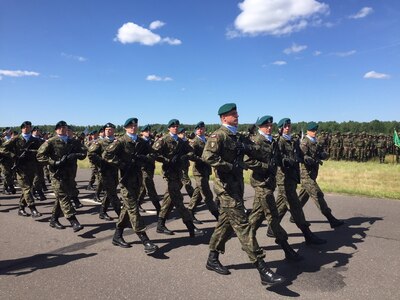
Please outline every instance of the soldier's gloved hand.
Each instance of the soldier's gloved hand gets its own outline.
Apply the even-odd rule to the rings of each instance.
[[[282,162],[283,167],[288,168],[289,168],[295,165],[295,161],[291,158],[284,158],[283,157]]]
[[[328,159],[329,155],[329,154],[325,152],[321,152],[323,153],[320,153],[320,158],[321,160],[325,160]]]
[[[65,155],[59,160],[54,162],[54,167],[57,168],[64,166],[67,161],[67,156]]]
[[[236,150],[239,152],[247,154],[251,152],[252,149],[250,145],[242,142],[237,142],[236,145]]]
[[[179,156],[175,155],[174,156],[171,160],[170,162],[173,164],[176,164],[178,161],[178,157]]]
[[[315,160],[312,158],[308,156],[305,156],[304,159],[304,163],[307,165],[311,166],[315,165]]]
[[[181,162],[186,163],[184,162],[188,161],[188,155],[185,154],[180,157]]]

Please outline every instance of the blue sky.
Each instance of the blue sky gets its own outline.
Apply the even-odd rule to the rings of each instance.
[[[61,119],[75,125],[89,125],[110,123],[121,124],[129,117],[138,117],[140,123],[166,123],[173,118],[178,118],[182,123],[194,124],[201,120],[207,123],[219,123],[217,112],[220,105],[230,101],[237,104],[241,123],[252,123],[260,116],[270,114],[277,121],[286,116],[295,121],[370,121],[376,119],[384,121],[399,120],[400,102],[400,0],[380,1],[357,0],[335,1],[291,0],[194,1],[184,0],[122,0],[116,1],[84,0],[0,0],[0,126],[17,126],[27,119],[36,124],[54,124]]]

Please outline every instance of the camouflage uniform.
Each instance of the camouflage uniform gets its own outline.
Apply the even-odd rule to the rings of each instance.
[[[0,148],[0,153],[4,156],[15,161],[14,166],[17,176],[18,183],[22,190],[22,194],[19,203],[19,215],[26,215],[24,210],[27,205],[32,211],[32,217],[38,217],[42,215],[36,211],[33,195],[32,197],[33,182],[38,166],[38,162],[36,159],[37,150],[40,146],[40,140],[32,136],[26,141],[22,134],[4,143]]]
[[[67,142],[57,135],[44,142],[38,150],[37,157],[38,161],[48,165],[52,176],[51,181],[55,196],[55,201],[52,212],[52,218],[49,225],[58,229],[62,229],[62,226],[58,227],[58,218],[61,216],[61,212],[70,221],[75,232],[83,228],[77,221],[75,216],[76,212],[71,202],[70,194],[76,187],[75,179],[76,171],[76,158],[83,160],[87,154],[87,147],[68,138]],[[57,222],[57,226],[53,226],[55,221]],[[58,164],[62,161],[62,165]]]
[[[256,237],[251,232],[251,227],[244,209],[243,194],[243,172],[237,164],[243,163],[243,156],[238,157],[239,148],[238,143],[241,139],[240,135],[234,134],[224,126],[222,126],[212,134],[207,141],[202,155],[202,159],[213,167],[215,172],[214,190],[220,201],[220,213],[216,227],[210,241],[209,247],[210,251],[217,251],[220,253],[225,253],[225,244],[234,231],[241,243],[243,249],[247,254],[251,262],[254,263],[265,257],[262,248],[259,247]]]
[[[14,186],[14,181],[12,167],[14,163],[14,159],[6,155],[2,155],[0,151],[0,164],[1,172],[4,176],[3,181],[3,189],[4,193],[9,194],[15,194],[16,190]],[[3,139],[2,138],[0,145],[8,143],[11,140]]]
[[[380,163],[384,163],[385,162],[385,158],[386,154],[387,144],[386,139],[383,134],[380,134],[377,142],[376,145],[378,151],[378,155],[379,157]]]

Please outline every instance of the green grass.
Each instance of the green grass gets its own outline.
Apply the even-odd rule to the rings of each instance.
[[[400,199],[400,164],[394,164],[393,156],[387,156],[385,165],[375,161],[363,163],[338,161],[327,161],[320,167],[319,174],[317,181],[321,188],[326,193],[334,193],[381,198]],[[79,168],[90,168],[89,161],[86,159],[78,162]],[[245,182],[249,184],[250,175],[250,171],[245,171],[244,176]],[[155,174],[161,175],[161,164],[157,163]],[[211,175],[211,179],[215,178]]]

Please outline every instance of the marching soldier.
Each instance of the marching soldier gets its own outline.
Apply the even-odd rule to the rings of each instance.
[[[192,169],[193,174],[196,183],[196,187],[190,201],[188,208],[193,218],[193,222],[202,223],[195,218],[195,210],[197,206],[200,202],[203,199],[212,215],[218,220],[219,213],[216,205],[213,199],[213,195],[209,183],[209,178],[212,172],[211,166],[204,162],[201,158],[206,143],[205,130],[205,125],[203,121],[201,121],[196,124],[195,129],[195,137],[191,140],[190,144],[193,149],[193,153],[191,157],[194,161],[194,165]]]
[[[141,183],[142,185],[142,176],[141,169],[142,165],[154,159],[151,156],[151,146],[137,135],[138,131],[138,118],[128,118],[124,124],[125,134],[115,142],[110,143],[105,152],[104,157],[108,163],[112,164],[120,169],[121,177],[120,181],[123,206],[116,224],[116,229],[112,241],[114,245],[126,248],[132,247],[123,239],[123,230],[131,225],[133,230],[137,234],[144,246],[145,253],[149,255],[157,251],[158,247],[150,241],[146,233],[146,227],[141,218],[138,208],[138,199]]]
[[[267,219],[269,225],[276,238],[275,241],[284,250],[286,259],[294,261],[298,261],[302,259],[287,242],[288,238],[286,231],[281,226],[274,195],[274,191],[276,186],[276,177],[278,157],[279,154],[277,146],[277,141],[272,137],[273,120],[272,116],[267,115],[258,119],[256,123],[258,129],[250,140],[260,147],[246,156],[245,162],[252,171],[251,175],[250,182],[255,191],[253,206],[249,219],[252,230],[252,234],[256,237],[256,232],[264,220]]]
[[[100,140],[93,141],[89,147],[88,152],[88,156],[91,163],[95,166],[99,173],[98,176],[101,177],[102,184],[105,191],[105,196],[102,201],[99,214],[99,218],[109,221],[113,220],[107,213],[108,208],[111,203],[117,215],[119,216],[121,209],[121,205],[120,200],[117,194],[118,178],[118,167],[107,162],[104,158],[105,153],[107,148],[118,141],[117,140],[114,135],[115,131],[115,125],[109,122],[104,127],[105,137]]]
[[[189,171],[190,163],[188,159],[182,161],[182,184],[190,198],[193,196],[194,190],[191,180],[189,176]],[[178,130],[178,137],[183,141],[188,144],[189,142],[186,136],[186,129],[183,127],[179,127]]]
[[[329,222],[331,227],[334,228],[343,225],[344,222],[336,219],[332,214],[330,209],[325,201],[324,194],[320,188],[316,181],[318,174],[320,164],[328,158],[328,154],[317,145],[316,133],[318,129],[318,124],[314,122],[309,122],[307,125],[307,136],[301,141],[300,148],[303,161],[300,165],[301,186],[302,188],[299,193],[299,199],[303,208],[310,196],[319,209]]]
[[[219,262],[219,253],[225,253],[225,244],[234,231],[241,243],[242,248],[247,254],[251,262],[255,265],[259,272],[262,284],[267,284],[274,285],[284,282],[285,278],[272,272],[267,266],[264,260],[265,255],[259,246],[256,238],[251,232],[251,227],[244,209],[243,190],[243,154],[250,152],[250,146],[243,142],[241,135],[237,134],[238,116],[237,109],[235,103],[228,103],[221,106],[218,111],[222,125],[208,139],[202,155],[202,159],[213,167],[215,172],[214,190],[220,201],[220,214],[213,234],[210,241],[209,246],[210,250],[206,265],[207,269],[211,270],[223,275],[227,275],[231,272]]]
[[[33,196],[42,201],[47,199],[43,192],[46,188],[44,171],[43,164],[39,163],[37,163],[37,168],[35,176],[33,183]],[[39,140],[40,144],[41,145],[44,141],[41,136],[41,133],[39,127],[35,126],[32,130],[32,136]]]
[[[15,194],[16,192],[14,185],[13,171],[11,170],[13,165],[13,158],[9,157],[6,155],[2,155],[0,154],[1,155],[0,160],[0,164],[1,170],[4,176],[3,187],[3,192],[6,194]],[[2,136],[3,134],[2,144],[6,144],[7,143],[11,140],[11,136],[12,132],[10,128],[11,127],[7,127],[3,129]]]
[[[168,133],[154,143],[153,148],[157,156],[157,160],[163,163],[162,167],[164,179],[167,181],[167,189],[164,195],[163,202],[161,206],[161,210],[159,215],[157,227],[157,232],[169,235],[175,234],[165,226],[165,222],[171,209],[175,206],[188,230],[191,237],[199,236],[203,236],[204,232],[194,226],[191,214],[190,213],[183,203],[183,196],[180,191],[182,187],[182,165],[188,158],[188,154],[192,152],[193,150],[188,143],[179,138],[178,134],[178,130],[180,123],[178,119],[173,119],[168,122]]]
[[[59,221],[59,217],[63,214],[67,220],[71,223],[73,231],[77,232],[83,229],[83,227],[76,218],[76,212],[71,202],[70,195],[75,187],[70,179],[71,177],[75,179],[76,169],[76,159],[83,160],[86,156],[87,151],[86,147],[69,139],[67,132],[68,130],[67,123],[64,121],[59,121],[55,127],[56,135],[49,139],[39,147],[37,158],[39,162],[49,165],[49,167],[52,177],[51,183],[56,197],[49,226],[58,229],[66,229]]]
[[[17,181],[22,190],[22,194],[20,198],[19,205],[18,215],[23,216],[28,216],[25,210],[26,206],[30,207],[32,218],[40,217],[41,215],[36,208],[34,199],[32,195],[33,183],[38,166],[38,162],[36,159],[36,154],[40,144],[40,140],[32,136],[31,132],[32,126],[31,121],[26,121],[21,124],[21,134],[5,143],[0,148],[0,153],[10,159],[14,159],[14,164],[12,169],[14,169],[17,175]]]

